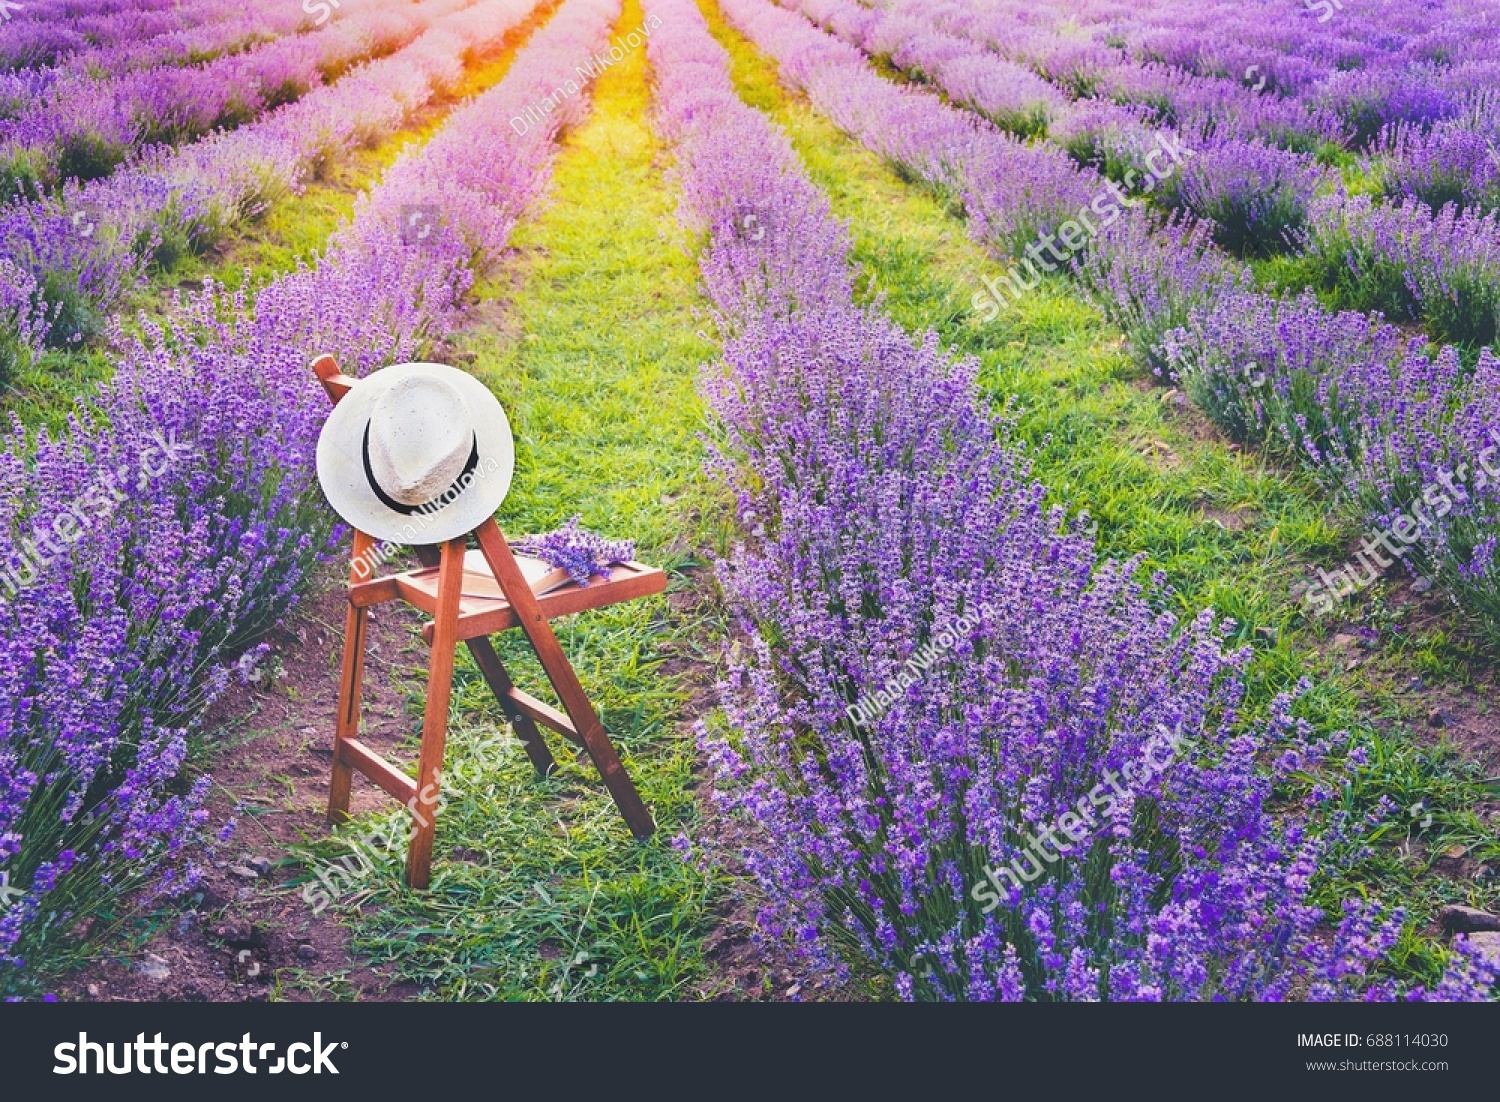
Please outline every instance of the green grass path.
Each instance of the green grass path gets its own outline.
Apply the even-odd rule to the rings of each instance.
[[[701,594],[703,548],[716,549],[724,513],[702,473],[702,407],[694,391],[699,366],[715,349],[699,335],[696,264],[674,240],[676,198],[664,175],[664,152],[648,126],[645,51],[637,51],[600,78],[590,118],[565,140],[547,206],[516,233],[517,255],[479,293],[483,303],[457,358],[493,387],[512,419],[519,449],[515,484],[499,518],[510,535],[547,530],[580,512],[587,527],[612,537],[636,539],[641,560],[672,568],[674,593],[560,621],[559,636],[659,827],[649,843],[634,843],[590,764],[556,738],[550,743],[563,768],[554,779],[538,781],[466,653],[461,658],[448,753],[449,775],[458,792],[440,815],[432,891],[418,896],[399,888],[395,861],[380,870],[375,893],[354,922],[353,950],[383,961],[439,999],[654,999],[690,996],[705,980],[700,943],[710,927],[711,884],[678,857],[668,841],[696,821],[695,754],[686,706],[689,667],[719,631],[686,589]],[[524,688],[546,684],[516,632],[501,652]],[[633,29],[642,18],[632,2],[619,25]]]

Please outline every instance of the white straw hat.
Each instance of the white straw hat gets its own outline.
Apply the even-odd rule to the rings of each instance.
[[[339,515],[356,528],[380,540],[420,545],[434,544],[463,535],[494,514],[508,492],[514,471],[514,442],[505,412],[490,390],[466,372],[442,364],[410,363],[385,368],[356,382],[334,408],[320,435],[317,451],[318,476],[328,501]]]

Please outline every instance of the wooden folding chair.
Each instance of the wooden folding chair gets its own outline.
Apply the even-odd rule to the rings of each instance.
[[[553,729],[588,752],[635,838],[649,838],[656,828],[549,624],[550,619],[665,591],[665,573],[633,561],[614,565],[609,579],[594,578],[586,588],[571,583],[538,596],[533,592],[493,517],[468,534],[477,539],[478,552],[467,552],[467,536],[414,550],[423,567],[406,573],[365,579],[351,566],[343,664],[335,734],[328,816],[331,823],[347,820],[353,774],[356,770],[406,806],[417,822],[408,849],[407,884],[418,889],[428,886],[456,645],[465,642],[539,774],[548,775],[556,764],[536,724]],[[358,740],[366,629],[370,607],[401,599],[433,617],[422,633],[432,649],[417,777],[414,781]],[[535,651],[566,714],[516,688],[488,636],[519,627]],[[311,366],[332,401],[336,404],[356,381],[342,374],[332,356],[319,357]],[[365,532],[354,532],[353,563],[368,559],[377,541]],[[474,585],[474,574],[483,573],[482,584]]]

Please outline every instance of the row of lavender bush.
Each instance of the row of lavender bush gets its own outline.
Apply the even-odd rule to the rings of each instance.
[[[1155,999],[1391,996],[1367,971],[1391,944],[1399,922],[1353,905],[1330,932],[1307,893],[1335,830],[1314,838],[1303,826],[1325,820],[1332,791],[1295,782],[1333,747],[1314,743],[1286,696],[1263,724],[1239,721],[1244,655],[1226,653],[1211,613],[1184,625],[1160,611],[1164,588],[1131,581],[1135,564],[1097,561],[1091,541],[1043,505],[1045,493],[978,394],[973,360],[955,360],[930,332],[914,338],[874,309],[855,306],[848,237],[778,131],[735,99],[720,50],[691,0],[646,0],[663,24],[650,41],[661,129],[676,143],[686,221],[709,232],[702,273],[728,339],[704,386],[723,429],[715,466],[730,480],[749,539],[722,567],[721,582],[747,641],[732,651],[721,691],[730,731],[703,730],[721,801],[752,824],[742,859],[766,896],[765,929],[789,938],[816,968],[874,965],[891,976],[899,997],[930,999]],[[733,24],[809,71],[822,44],[801,36],[792,16],[754,0],[727,0],[722,7]],[[911,117],[908,96],[853,105],[859,90],[840,92],[840,108],[894,136]],[[1434,997],[1477,997],[1494,980],[1491,971],[1462,960]],[[1191,749],[1155,776],[1136,768],[1166,730]],[[856,705],[891,683],[901,686],[869,722],[854,722]],[[1301,826],[1279,826],[1270,813],[1272,796],[1300,809]],[[910,661],[936,645],[943,655],[913,682]],[[1126,775],[1119,799],[1095,797]],[[1070,843],[1048,828],[1067,815]],[[766,232],[746,233],[747,211]]]
[[[92,55],[108,66],[117,50],[128,56],[133,49],[177,35],[191,35],[195,30],[228,16],[227,4],[207,0],[101,0],[87,4],[34,0],[8,11],[6,32],[0,42],[0,71],[49,67],[64,68]]]
[[[0,296],[0,382],[49,346],[62,347],[100,334],[106,316],[143,282],[152,266],[168,266],[181,254],[208,248],[359,146],[375,142],[401,125],[436,95],[453,92],[463,77],[463,62],[476,45],[493,41],[484,11],[468,0],[428,0],[412,9],[407,29],[427,28],[395,54],[354,69],[334,84],[319,88],[256,123],[176,149],[156,148],[141,151],[126,167],[106,179],[65,185],[56,194],[0,207],[0,254],[9,277]]]
[[[123,75],[133,70],[161,66],[200,64],[226,54],[240,51],[312,25],[301,9],[246,10],[241,0],[183,0],[170,9],[134,7],[104,18],[116,22],[128,20],[124,35],[92,36],[87,47],[49,60],[30,61],[20,69],[7,69],[7,60],[17,43],[9,35],[0,46],[0,117],[10,117],[30,102],[16,95],[17,91],[39,96],[60,80],[91,76],[97,78]],[[17,22],[22,37],[27,31]]]
[[[1138,104],[1105,86],[1054,124],[1055,136],[1081,163],[1096,164],[1115,179],[1147,179],[1144,157],[1159,143],[1158,127],[1171,126],[1195,155],[1152,196],[1160,205],[1210,222],[1217,243],[1247,256],[1294,249],[1305,261],[1302,271],[1342,307],[1382,311],[1394,319],[1424,321],[1433,337],[1476,346],[1493,341],[1500,316],[1500,217],[1484,199],[1500,166],[1500,101],[1475,89],[1472,79],[1440,81],[1441,103],[1385,98],[1375,120],[1384,148],[1400,150],[1402,156],[1368,167],[1395,202],[1388,206],[1346,191],[1306,153],[1283,145],[1352,144],[1359,140],[1353,123],[1330,108],[1254,93],[1240,85],[1175,70],[1175,84],[1196,91],[1193,111],[1182,104],[1142,114]],[[934,30],[936,24],[954,25],[951,6],[922,10],[902,1],[877,12],[846,0],[796,0],[787,4],[856,45],[936,84],[955,99],[994,117],[1015,84],[1000,67],[1009,64],[965,39]],[[1363,73],[1407,80],[1404,71],[1386,63]],[[969,72],[985,74],[982,97],[971,95]],[[1437,66],[1440,74],[1481,64],[1469,51],[1461,66]],[[994,43],[993,23],[981,39]]]
[[[1345,308],[1382,311],[1394,319],[1424,322],[1435,339],[1477,345],[1493,342],[1500,317],[1500,218],[1487,198],[1500,177],[1500,102],[1472,78],[1477,59],[1467,51],[1462,65],[1429,65],[1436,98],[1378,97],[1368,119],[1327,90],[1349,74],[1331,71],[1293,98],[1258,93],[1234,81],[1165,66],[1118,61],[1091,86],[1091,98],[1059,102],[1061,91],[990,50],[997,42],[995,22],[957,20],[958,5],[929,6],[903,0],[876,11],[849,0],[789,0],[786,4],[851,44],[939,87],[954,100],[1019,133],[1015,118],[1049,117],[1045,131],[1080,164],[1098,169],[1134,192],[1143,180],[1154,205],[1209,222],[1217,244],[1246,257],[1293,251],[1304,259],[1299,272]],[[1350,192],[1309,151],[1362,145],[1367,125],[1378,137],[1378,154],[1364,169],[1393,202],[1390,206]],[[1153,189],[1146,159],[1158,146],[1164,128],[1194,155]],[[1376,54],[1360,72],[1365,83],[1387,81],[1405,88],[1411,74]],[[1121,74],[1154,73],[1166,83],[1148,94]],[[940,26],[959,26],[971,37],[945,33]],[[1033,44],[1046,38],[1033,30]]]
[[[1366,145],[1395,120],[1426,123],[1455,113],[1474,92],[1493,86],[1500,56],[1491,15],[1468,4],[1370,0],[1328,24],[1306,9],[1290,11],[1277,0],[1207,4],[1170,0],[1154,4],[1011,2],[978,5],[957,0],[890,0],[879,7],[907,24],[889,23],[888,41],[940,33],[967,39],[1043,77],[1069,100],[1121,105],[1152,125],[1175,126],[1197,137],[1279,116],[1289,127],[1275,142],[1311,148],[1328,139]]]
[[[1435,354],[1401,340],[1377,316],[1329,311],[1310,295],[1282,297],[1255,292],[1251,269],[1225,255],[1213,240],[1223,223],[1134,212],[1102,229],[1075,261],[1074,272],[1107,314],[1126,331],[1143,363],[1178,380],[1218,423],[1237,437],[1284,446],[1381,530],[1409,516],[1421,522],[1403,536],[1405,562],[1443,584],[1492,645],[1500,645],[1500,580],[1494,559],[1500,524],[1497,482],[1480,459],[1489,452],[1494,359],[1486,350],[1467,361],[1452,349]],[[1357,307],[1385,306],[1398,317],[1426,316],[1435,334],[1475,339],[1492,336],[1500,298],[1500,225],[1495,214],[1449,206],[1435,212],[1416,199],[1385,207],[1366,197],[1337,193],[1309,200],[1306,255],[1339,277]],[[858,139],[893,157],[880,123],[868,116],[850,122],[849,88],[879,80],[867,70],[855,75],[850,56],[832,44],[792,59],[785,72]],[[920,134],[915,151],[895,150],[902,167],[938,187],[951,187],[955,166],[930,169],[930,156],[953,145],[935,125]],[[1038,198],[1018,189],[1015,201],[1031,205],[1047,231],[1055,232],[1076,197],[1069,188]],[[1241,153],[1277,151],[1235,140],[1209,173],[1222,179],[1260,180]],[[992,232],[984,210],[969,210],[974,235],[1003,255],[1020,258],[1023,242]],[[888,119],[912,117],[911,92],[901,98],[887,85]],[[957,174],[987,172],[988,161],[973,156],[973,168],[958,163]],[[920,110],[941,119],[943,107],[931,98]],[[1203,180],[1189,160],[1184,185]],[[826,13],[842,4],[844,0],[815,0]],[[1421,416],[1413,417],[1410,402],[1420,395]]]
[[[185,862],[203,824],[207,779],[188,784],[181,775],[189,739],[227,675],[225,663],[287,612],[318,562],[334,553],[335,533],[316,486],[312,453],[327,407],[306,366],[312,355],[330,351],[350,373],[364,373],[439,345],[458,322],[474,269],[502,249],[524,204],[545,186],[555,134],[583,109],[580,96],[519,137],[505,121],[548,94],[603,42],[619,11],[618,0],[569,0],[524,49],[501,84],[457,110],[429,144],[402,157],[332,239],[321,259],[255,290],[227,296],[211,288],[180,302],[171,325],[123,342],[114,376],[61,440],[15,433],[0,468],[17,493],[0,501],[0,526],[13,550],[6,568],[27,584],[0,600],[0,868],[25,896],[0,919],[0,989],[23,990],[86,950],[133,895],[181,891],[196,875]],[[161,471],[109,506],[107,525],[87,522],[60,551],[17,572],[16,556],[29,544],[63,539],[58,518],[90,510],[102,482],[106,501],[121,469]],[[474,10],[475,40],[452,42],[453,55],[499,42],[535,8],[534,0],[487,0]],[[405,232],[403,215],[417,205],[438,216],[420,239]],[[169,469],[141,454],[159,438],[179,446]],[[76,925],[85,915],[95,919],[86,939]]]
[[[1221,241],[1226,204],[1242,216],[1265,214],[1285,202],[1292,215],[1253,226],[1269,244],[1285,232],[1310,278],[1344,313],[1325,308],[1309,294],[1286,297],[1249,293],[1250,273],[1206,248],[1207,228],[1174,222],[1150,237],[1137,225],[1107,232],[1084,268],[1085,282],[1129,333],[1141,358],[1179,379],[1220,424],[1241,439],[1272,440],[1312,467],[1333,491],[1354,501],[1374,528],[1400,530],[1410,565],[1438,580],[1495,646],[1500,643],[1500,590],[1493,561],[1500,520],[1491,468],[1495,359],[1489,352],[1473,350],[1494,340],[1500,315],[1500,220],[1494,205],[1494,178],[1500,170],[1500,103],[1489,92],[1500,66],[1486,14],[1394,4],[1362,6],[1363,29],[1376,45],[1304,81],[1304,105],[1330,104],[1343,127],[1334,137],[1356,148],[1374,135],[1364,165],[1390,203],[1317,181],[1312,166],[1292,154],[1203,138],[1210,155],[1184,173],[1184,191],[1205,176],[1220,205],[1184,204],[1189,213],[1210,218]],[[1395,320],[1421,320],[1433,338],[1467,345],[1468,355],[1403,340],[1381,317],[1352,310],[1376,310]],[[1303,28],[1282,45],[1302,52],[1321,36]]]
[[[299,7],[282,9],[280,19],[266,22],[266,30],[278,32],[271,42],[194,66],[160,65],[115,77],[73,76],[56,80],[14,117],[0,120],[0,201],[17,196],[35,197],[72,178],[83,182],[109,175],[138,145],[179,144],[199,138],[213,130],[239,125],[297,97],[360,60],[390,52],[413,40],[434,18],[405,0],[366,8],[303,35],[289,34],[303,18]],[[222,25],[228,43],[245,33],[237,23]]]
[[[173,23],[181,29],[165,30],[151,22],[159,13],[141,9],[135,14],[142,24],[133,36],[116,45],[99,45],[46,62],[35,62],[18,69],[9,69],[7,57],[17,44],[17,37],[0,37],[0,120],[14,118],[48,94],[59,82],[87,77],[101,78],[126,73],[133,67],[129,59],[134,55],[143,58],[146,65],[186,64],[210,60],[220,54],[240,50],[285,32],[278,30],[268,35],[262,25],[264,21],[249,13],[238,16],[244,32],[237,35],[227,28],[233,16],[234,0],[190,0],[181,6],[182,19]],[[207,34],[210,48],[195,51],[190,38]],[[30,24],[18,22],[14,33],[24,41]]]

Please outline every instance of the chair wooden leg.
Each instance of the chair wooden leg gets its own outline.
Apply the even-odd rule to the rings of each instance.
[[[368,620],[368,610],[351,604],[346,615],[345,643],[336,723],[327,818],[332,824],[348,820],[353,772],[342,751],[344,740],[358,738],[365,653],[365,636]],[[357,562],[373,545],[373,538],[357,531],[354,542],[354,555]]]
[[[415,821],[408,850],[407,884],[414,889],[425,889],[430,881],[431,861],[442,775],[455,658],[466,539],[461,537],[444,544],[441,558],[433,643],[415,796],[408,807]]]
[[[642,841],[654,833],[655,825],[630,778],[624,769],[572,667],[538,605],[497,525],[491,520],[481,525],[475,533],[486,560],[515,611],[520,625],[533,646],[552,685],[633,835]]]
[[[507,696],[514,685],[488,636],[468,640],[468,646],[482,675],[505,711],[528,756],[540,775],[548,776],[556,769],[556,763],[539,730],[531,718],[515,709]],[[422,564],[429,567],[438,565],[440,557],[437,547],[416,547],[416,554]]]
[[[568,705],[568,714],[584,740],[589,754],[633,835],[639,840],[650,838],[655,832],[655,824],[596,715],[586,698],[581,706]],[[554,678],[554,686],[562,697],[563,691]]]
[[[358,736],[362,688],[364,637],[367,620],[366,609],[351,607],[346,618],[345,653],[334,745],[327,818],[332,824],[348,820],[353,772],[342,752],[343,742]]]
[[[556,763],[535,722],[527,715],[516,709],[509,697],[514,685],[488,636],[468,640],[468,645],[483,676],[509,718],[516,734],[533,765],[541,776],[548,776],[556,769]]]

